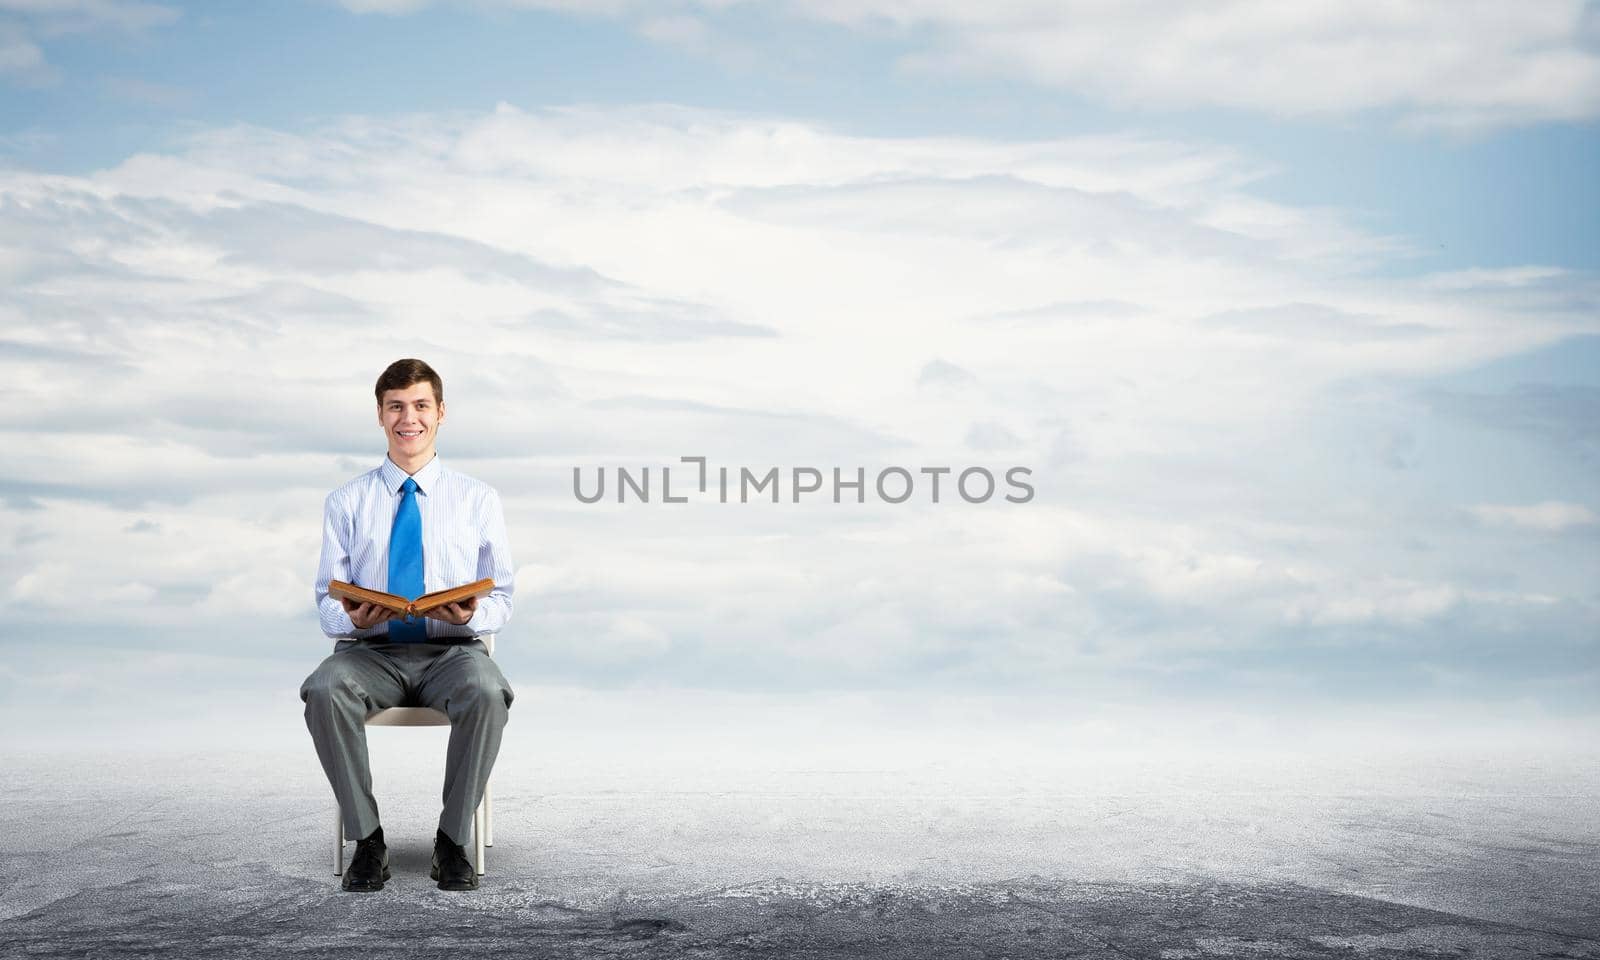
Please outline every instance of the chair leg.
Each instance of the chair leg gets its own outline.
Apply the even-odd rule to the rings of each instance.
[[[486,783],[484,799],[485,841],[485,847],[493,847],[492,783]]]
[[[485,835],[486,831],[485,822],[484,807],[481,803],[474,815],[474,867],[477,874],[481,876],[485,873]]]
[[[337,877],[343,873],[343,856],[344,834],[342,822],[342,811],[336,803],[335,808],[335,824],[333,853],[334,861],[334,873]]]

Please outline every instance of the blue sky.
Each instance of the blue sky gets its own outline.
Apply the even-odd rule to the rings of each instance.
[[[642,4],[388,2],[176,5],[94,0],[0,0],[0,367],[22,399],[0,423],[15,454],[5,497],[7,645],[23,653],[0,686],[17,703],[90,687],[115,697],[121,674],[176,657],[239,685],[293,685],[322,646],[307,600],[321,494],[380,454],[362,386],[394,355],[423,354],[443,369],[455,406],[442,454],[503,490],[518,557],[518,611],[503,654],[526,674],[581,686],[960,690],[1161,703],[1184,697],[1281,709],[1431,702],[1457,710],[1592,711],[1600,628],[1600,351],[1600,22],[1591,3],[1306,6],[1271,16],[1250,3],[1102,6],[1011,1],[978,7],[884,0]],[[566,486],[573,466],[658,465],[697,452],[729,465],[1029,464],[1039,499],[1012,510],[873,505],[863,510],[578,506]],[[73,635],[106,655],[98,673],[71,662],[45,638]],[[95,602],[65,602],[47,587],[65,577]],[[217,653],[219,634],[265,653]]]

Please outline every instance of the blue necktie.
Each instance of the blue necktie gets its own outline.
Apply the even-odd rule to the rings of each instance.
[[[389,547],[387,592],[413,600],[424,593],[424,555],[420,514],[416,494],[418,487],[414,479],[408,477],[402,486],[403,494],[393,522]],[[428,640],[425,617],[408,617],[403,620],[390,620],[387,625],[390,640],[394,642],[415,642]]]

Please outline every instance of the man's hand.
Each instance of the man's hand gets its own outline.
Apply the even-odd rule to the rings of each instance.
[[[346,597],[340,599],[356,630],[364,630],[397,618],[393,612],[383,607],[370,603],[358,603]]]
[[[477,597],[470,597],[463,601],[442,606],[429,612],[427,616],[456,625],[466,625],[472,617],[476,609],[477,603]]]

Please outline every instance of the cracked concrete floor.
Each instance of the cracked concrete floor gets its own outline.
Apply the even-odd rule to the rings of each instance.
[[[374,774],[395,876],[380,894],[341,894],[331,868],[331,799],[309,748],[234,752],[7,755],[0,818],[0,957],[408,955],[911,957],[1600,957],[1600,809],[1593,758],[1454,761],[1108,760],[1053,766],[970,763],[889,769],[750,766],[599,756],[552,759],[510,744],[496,773],[496,837],[480,892],[444,894],[426,880],[443,754],[443,730],[374,733]]]

